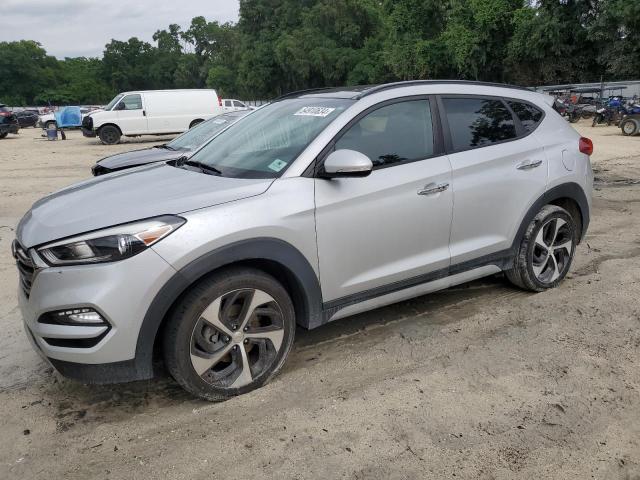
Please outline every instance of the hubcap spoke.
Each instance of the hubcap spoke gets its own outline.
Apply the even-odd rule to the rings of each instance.
[[[232,344],[226,345],[213,355],[205,357],[200,356],[192,353],[191,358],[192,364],[197,374],[200,376],[216,365],[224,356],[228,354],[231,349]]]
[[[555,221],[554,233],[552,243],[551,241],[550,245],[554,245],[558,236],[558,234],[560,230],[566,223],[566,221],[560,218],[556,218]]]
[[[245,338],[252,339],[266,339],[270,340],[274,347],[277,352],[279,350],[283,340],[284,334],[284,329],[280,328],[276,329],[273,329],[255,332],[245,334]]]
[[[549,261],[548,257],[539,265],[532,265],[533,270],[535,275],[539,278],[542,273],[547,265]]]
[[[556,259],[554,254],[549,255],[549,261],[552,268],[553,268],[553,272],[550,279],[550,283],[554,281],[560,277],[560,272],[558,267],[558,263]]]
[[[571,254],[573,246],[573,242],[570,240],[557,245],[554,245],[553,250],[555,251],[562,250],[566,250],[567,254]]]
[[[253,290],[251,300],[249,303],[243,310],[243,316],[241,320],[240,329],[243,329],[251,318],[256,309],[260,306],[266,303],[273,302],[274,300],[271,296],[264,292],[260,290]]]
[[[218,298],[210,305],[209,305],[201,315],[201,318],[207,323],[217,330],[229,336],[232,335],[232,331],[228,327],[224,325],[220,318],[220,310],[221,302],[222,298]]]
[[[542,229],[541,227],[535,239],[535,244],[547,251],[549,247],[546,243],[544,239],[544,226]]]
[[[247,354],[246,350],[243,344],[239,344],[237,347],[239,348],[242,363],[240,375],[236,379],[231,385],[232,388],[239,388],[243,386],[247,385],[252,382],[253,379],[250,368]]]

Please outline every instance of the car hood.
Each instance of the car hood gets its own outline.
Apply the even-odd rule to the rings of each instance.
[[[173,150],[162,148],[148,148],[121,153],[104,158],[98,161],[97,164],[109,170],[117,170],[150,163],[173,160],[188,154],[189,151]]]
[[[17,240],[26,248],[74,235],[115,225],[166,214],[178,214],[262,194],[269,188],[274,179],[243,179],[220,177],[174,167],[161,163],[139,167],[93,178],[58,191],[36,202],[19,223],[16,233]]]

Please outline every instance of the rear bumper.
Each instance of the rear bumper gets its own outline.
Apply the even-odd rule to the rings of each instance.
[[[0,133],[10,133],[17,134],[20,128],[18,124],[0,124]]]
[[[83,136],[93,138],[97,136],[96,132],[92,130],[90,130],[84,127],[82,127],[82,132]]]

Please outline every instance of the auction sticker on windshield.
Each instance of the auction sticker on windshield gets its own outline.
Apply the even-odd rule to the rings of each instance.
[[[297,111],[294,115],[297,116],[305,116],[322,117],[326,117],[335,110],[335,108],[325,107],[314,107],[310,106],[308,107],[304,107]]]
[[[270,169],[276,172],[278,172],[282,170],[287,164],[287,163],[282,160],[278,159],[276,159],[267,167]]]

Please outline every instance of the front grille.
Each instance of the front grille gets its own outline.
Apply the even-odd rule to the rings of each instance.
[[[12,252],[15,259],[19,274],[20,280],[20,285],[28,299],[29,297],[35,272],[34,264],[26,251],[15,239],[12,245]]]

